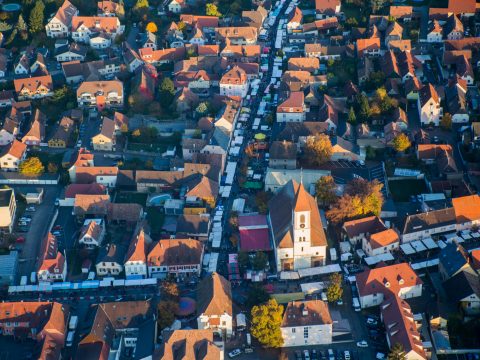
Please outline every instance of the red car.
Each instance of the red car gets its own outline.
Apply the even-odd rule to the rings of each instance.
[[[25,238],[23,237],[19,237],[16,239],[16,243],[23,243],[25,242]]]

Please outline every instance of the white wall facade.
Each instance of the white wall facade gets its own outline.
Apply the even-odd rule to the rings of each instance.
[[[281,327],[281,331],[284,342],[283,347],[288,347],[312,345],[327,345],[332,343],[332,324],[324,324],[320,325],[307,326],[285,327]]]

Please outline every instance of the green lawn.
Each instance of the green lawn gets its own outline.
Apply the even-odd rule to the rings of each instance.
[[[117,203],[136,203],[141,205],[145,207],[148,194],[143,193],[131,192],[119,192],[116,194],[115,201]]]
[[[140,151],[149,152],[162,153],[166,151],[167,147],[165,144],[155,144],[135,143],[129,142],[127,148],[132,151]]]
[[[389,181],[388,185],[394,201],[405,202],[409,201],[411,195],[416,195],[421,194],[427,192],[425,181],[420,179],[407,179],[405,180],[397,180]]]

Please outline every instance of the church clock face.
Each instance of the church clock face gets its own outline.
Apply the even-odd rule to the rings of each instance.
[[[303,228],[301,229],[305,228],[305,224],[301,223],[303,224],[300,224],[300,228]]]

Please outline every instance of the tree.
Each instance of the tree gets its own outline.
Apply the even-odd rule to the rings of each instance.
[[[348,116],[348,120],[347,120],[349,124],[355,125],[357,121],[356,119],[356,115],[354,110],[353,107],[350,107],[349,113]]]
[[[128,133],[128,125],[124,123],[124,124],[121,125],[120,130],[122,134],[124,134]]]
[[[180,291],[177,284],[173,282],[167,281],[163,281],[161,285],[162,297],[163,299],[171,301],[178,302],[180,294]]]
[[[40,0],[36,1],[34,6],[31,12],[30,11],[29,23],[30,31],[32,34],[36,34],[44,29],[44,13],[45,7],[44,3]]]
[[[229,224],[232,229],[236,231],[238,230],[238,213],[235,211],[231,211],[230,213]]]
[[[186,25],[184,21],[179,21],[177,24],[177,26],[178,30],[182,32],[186,30]]]
[[[48,165],[47,169],[49,173],[57,173],[58,169],[58,167],[55,163],[49,162]]]
[[[408,149],[411,145],[411,143],[408,137],[408,136],[403,133],[398,134],[393,140],[393,146],[396,152],[403,152]]]
[[[362,93],[357,96],[357,101],[359,108],[359,113],[360,117],[363,122],[367,121],[368,119],[371,115],[371,111],[369,103],[368,98],[365,94]]]
[[[266,214],[268,209],[268,202],[270,199],[270,194],[264,191],[260,191],[259,193],[258,191],[255,197],[255,202],[258,209],[259,213],[264,214]]]
[[[205,115],[208,111],[208,103],[206,102],[202,102],[197,106],[196,111],[199,115]]]
[[[395,343],[390,350],[390,352],[387,359],[390,360],[405,360],[406,358],[404,349],[401,343]]]
[[[257,251],[254,258],[253,259],[252,263],[253,269],[258,271],[263,270],[266,268],[268,260],[266,255],[265,253],[261,251]]]
[[[283,317],[283,306],[278,304],[275,299],[271,299],[266,304],[253,307],[251,311],[251,334],[265,347],[272,347],[277,348],[283,346],[283,340],[280,328]]]
[[[160,331],[167,327],[171,326],[175,319],[175,314],[178,310],[178,306],[175,302],[171,301],[160,301],[157,306],[157,324]]]
[[[145,9],[149,7],[149,5],[148,0],[137,0],[135,6],[134,5],[134,10],[136,10]]]
[[[38,176],[44,173],[44,167],[43,165],[38,157],[31,157],[19,164],[19,172],[24,175],[29,176]]]
[[[441,128],[445,130],[450,130],[452,127],[452,117],[450,113],[445,113],[442,118],[440,124]]]
[[[337,187],[332,176],[323,176],[316,182],[315,186],[316,196],[319,203],[326,206],[334,202],[337,198],[336,191]]]
[[[173,81],[169,78],[165,77],[162,81],[160,85],[160,102],[161,106],[165,109],[169,107],[172,103],[175,95],[175,89]]]
[[[328,136],[324,134],[319,134],[315,136],[307,138],[305,146],[305,154],[307,158],[310,163],[318,165],[329,161],[332,154],[332,145]]]
[[[18,32],[17,29],[14,28],[7,39],[5,43],[6,45],[10,45],[15,39]]]
[[[240,270],[243,272],[249,268],[250,264],[250,258],[247,252],[243,251],[239,251],[238,254],[238,258],[237,258]]]
[[[266,291],[263,285],[256,283],[252,283],[249,288],[247,293],[247,297],[246,299],[245,304],[248,308],[252,308],[253,306],[266,303],[270,298],[269,294]]]
[[[15,27],[20,34],[20,35],[23,40],[27,40],[28,36],[28,29],[23,17],[21,13],[18,18],[17,23],[15,26]]]
[[[157,25],[153,22],[149,22],[146,27],[146,31],[147,31],[151,33],[156,33],[158,30]]]
[[[207,3],[206,6],[206,15],[208,16],[212,16],[221,17],[222,15],[219,11],[216,5],[212,3]]]
[[[330,276],[330,280],[329,285],[327,288],[327,293],[326,291],[327,298],[329,302],[335,302],[341,299],[343,294],[342,281],[342,276],[338,273],[334,273]]]

